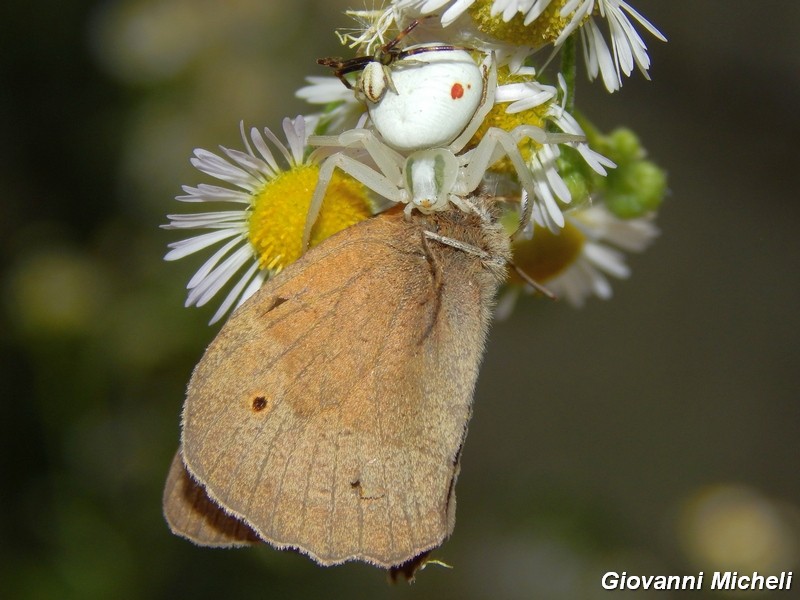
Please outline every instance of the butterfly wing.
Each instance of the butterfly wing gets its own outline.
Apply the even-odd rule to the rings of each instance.
[[[325,566],[358,559],[386,567],[400,564],[439,544],[453,531],[455,502],[454,486],[489,319],[490,303],[499,282],[474,255],[425,239],[420,224],[396,213],[380,215],[331,237],[273,279],[232,315],[199,363],[190,382],[183,415],[184,464],[216,503],[249,525],[261,538],[279,548],[297,548]]]
[[[191,540],[199,545],[218,547],[231,547],[251,545],[260,541],[257,535],[244,523],[229,515],[208,497],[203,486],[195,481],[186,470],[179,450],[174,457],[168,474],[163,497],[164,515],[172,531]]]

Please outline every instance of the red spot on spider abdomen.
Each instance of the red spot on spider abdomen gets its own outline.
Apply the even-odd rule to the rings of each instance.
[[[464,94],[464,90],[463,86],[459,83],[455,83],[451,88],[451,97],[455,100],[461,98]]]

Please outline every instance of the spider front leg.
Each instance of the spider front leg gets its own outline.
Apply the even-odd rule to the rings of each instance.
[[[571,203],[571,194],[565,183],[554,170],[545,169],[547,184],[540,181],[535,182],[540,191],[538,195],[541,199],[545,209],[542,215],[548,228],[555,231],[554,227],[559,229],[564,226],[564,219],[563,214],[551,191],[564,203]],[[547,132],[539,127],[527,125],[519,125],[509,133],[517,142],[517,149],[521,141],[528,138],[541,145],[550,144],[585,142],[586,136],[566,133]],[[529,201],[525,203],[517,233],[522,233],[529,221],[533,205],[533,196],[529,193]],[[554,155],[558,156],[559,152],[556,147]]]
[[[457,208],[463,212],[467,213],[474,212],[482,217],[484,216],[478,212],[474,204],[466,198],[464,198],[455,194],[450,194],[448,198],[449,202]]]
[[[519,140],[506,131],[496,127],[491,127],[486,132],[481,140],[475,148],[459,156],[460,161],[463,165],[456,192],[462,195],[467,195],[476,189],[480,184],[487,170],[504,155],[510,159],[523,187],[527,190],[529,194],[534,194],[535,184],[531,173],[520,153],[518,146]]]
[[[337,167],[376,193],[395,203],[409,201],[406,191],[394,184],[390,179],[354,158],[343,153],[339,152],[328,157],[321,166],[317,183],[311,201],[308,212],[302,239],[302,247],[304,252],[308,247],[312,228],[320,212],[325,194],[333,176],[334,171]]]
[[[349,89],[353,89],[352,84],[346,79],[345,75],[355,71],[362,70],[370,63],[375,60],[371,57],[357,57],[349,59],[344,59],[337,57],[330,57],[317,59],[317,64],[324,65],[334,69],[334,75]]]
[[[371,130],[360,128],[347,131],[337,136],[309,136],[308,142],[310,146],[348,148],[359,145],[363,146],[382,173],[398,187],[402,187],[403,181],[401,168],[405,160],[403,156],[377,138]]]
[[[558,227],[564,227],[564,218],[557,204],[550,194],[538,194],[536,182],[530,169],[521,155],[518,144],[525,138],[529,138],[539,143],[558,143],[564,141],[575,141],[575,136],[562,137],[566,134],[550,134],[538,127],[522,125],[509,132],[495,127],[489,128],[477,146],[459,157],[464,164],[460,184],[456,193],[463,195],[471,192],[478,187],[487,170],[503,156],[507,156],[511,162],[522,186],[528,194],[529,201],[526,205],[521,221],[525,222],[529,217],[533,197],[542,197],[549,215]],[[569,202],[568,196],[564,201]]]

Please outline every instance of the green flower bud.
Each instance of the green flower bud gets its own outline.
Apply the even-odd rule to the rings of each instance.
[[[628,164],[624,164],[609,172],[605,194],[605,202],[609,209],[617,216],[624,219],[636,218],[658,209],[663,199],[666,189],[666,173],[652,162],[645,160],[637,160]]]

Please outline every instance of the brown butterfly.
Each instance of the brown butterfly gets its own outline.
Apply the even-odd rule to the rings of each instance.
[[[181,449],[173,461],[164,495],[164,513],[173,531],[203,546],[232,546],[264,541],[280,549],[295,548],[325,566],[358,559],[390,570],[417,564],[452,533],[455,520],[455,484],[495,293],[505,277],[510,251],[508,236],[497,222],[489,200],[472,199],[475,211],[468,213],[455,209],[407,218],[395,208],[330,237],[272,279],[231,316],[194,370],[184,407]]]

